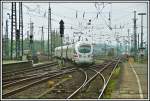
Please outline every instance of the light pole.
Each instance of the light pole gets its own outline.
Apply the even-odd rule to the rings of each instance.
[[[138,13],[138,15],[141,15],[141,38],[140,51],[141,59],[143,59],[144,53],[143,40],[143,15],[146,15],[146,13]]]
[[[138,13],[138,15],[141,15],[141,42],[140,47],[143,48],[143,15],[146,15],[146,13]]]

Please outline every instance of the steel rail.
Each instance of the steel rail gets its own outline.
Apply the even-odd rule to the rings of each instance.
[[[7,74],[6,72],[6,74],[2,74],[3,78],[14,75],[20,74],[26,72],[28,72],[34,70],[39,70],[44,68],[47,67],[56,65],[58,63],[54,62],[56,63],[53,63],[42,66],[38,67],[40,66],[30,68],[26,68],[23,70],[13,71]]]
[[[108,63],[108,64],[103,67],[105,68],[100,69],[94,76],[87,81],[85,85],[86,85],[90,82],[101,72],[109,66],[112,62]]]
[[[17,76],[12,78],[11,76],[11,78],[3,79],[3,82],[12,80],[23,79],[28,77],[32,77],[35,76],[40,75],[47,72],[47,70],[46,72],[44,68],[43,72],[30,74],[24,75],[19,75],[21,76],[17,75]],[[61,69],[55,69],[53,70],[52,71],[52,72],[60,70]]]
[[[46,66],[57,62],[52,62],[50,63],[49,63],[38,65],[31,67],[27,68],[23,68],[19,70],[20,69],[9,71],[1,73],[4,75],[10,73],[12,73],[24,70],[35,68],[43,66]]]
[[[48,72],[47,71],[43,71],[43,73],[39,73],[26,75],[18,76],[11,78],[1,80],[3,81],[3,83],[7,84],[12,82],[8,82],[10,81],[14,81],[14,82],[18,80],[19,81],[23,79],[24,79],[36,76],[43,75],[44,72],[44,74]],[[56,72],[60,70],[64,70],[69,68],[73,68],[75,66],[70,66],[72,67],[66,67],[59,69],[55,69],[47,73],[50,73],[53,72],[51,73]]]
[[[47,72],[43,74],[29,77],[30,78],[27,78],[16,81],[3,85],[2,88],[5,89],[7,87],[9,87],[19,83],[22,83],[27,81],[32,80],[39,78],[50,76],[55,74],[53,73],[57,73],[62,71],[60,70],[56,71],[56,70],[48,72]],[[49,75],[48,76],[48,74],[49,74]]]
[[[99,72],[103,71],[106,67],[110,65],[112,62],[111,62],[107,64],[99,71],[97,73],[84,83],[84,85],[82,85],[69,96],[66,98],[69,99],[74,96],[83,88],[95,78],[98,76]]]
[[[78,70],[81,71],[84,75],[85,76],[85,79],[84,82],[81,84],[84,85],[85,82],[87,81],[88,78],[87,73],[84,71],[84,69],[80,68]],[[49,93],[49,90],[47,92],[42,93],[41,95],[36,98],[40,98],[48,93]],[[55,87],[52,88],[54,88],[59,85],[62,84],[63,82],[61,82],[55,85]],[[65,82],[65,81],[64,81]]]
[[[40,80],[34,82],[21,87],[17,89],[15,89],[6,93],[2,94],[2,97],[5,98],[8,96],[10,96],[22,91],[23,90],[24,90],[36,84],[38,84],[42,82],[44,82],[49,79],[55,77],[59,76],[63,74],[65,74],[76,71],[76,70],[74,67],[73,69],[67,70],[61,73],[56,74],[49,77],[44,78]]]
[[[83,70],[84,76],[85,74],[85,79],[82,85],[69,96],[66,98],[68,99],[75,95],[78,91],[79,90],[83,87],[88,79],[87,72],[86,72],[82,69],[80,68],[82,72]]]
[[[102,75],[104,74],[102,74],[96,70],[95,70],[91,68],[89,69],[91,69],[98,73],[99,73],[99,74],[103,80],[104,84],[102,88],[105,86],[106,82],[105,77]]]
[[[103,88],[98,97],[98,99],[100,99],[104,91],[107,86],[109,81],[110,81],[110,77],[111,78],[113,73],[117,66],[120,61],[121,58],[120,58],[115,65],[112,71],[110,76],[109,77],[106,83]]]
[[[60,69],[56,69],[52,71],[41,73],[39,74],[41,75],[35,74],[37,75],[33,74],[33,76],[25,76],[24,79],[23,79],[16,81],[5,83],[4,81],[5,85],[2,87],[6,88],[4,87],[8,87],[20,82],[26,81],[38,78],[43,76],[43,77],[50,73],[54,73],[52,74],[59,72],[60,72],[66,69],[71,69],[75,66],[70,66],[72,67],[65,67]],[[6,81],[12,80],[14,79],[9,79]],[[35,76],[34,77],[34,75],[35,75]],[[29,78],[28,79],[28,77],[29,77]]]

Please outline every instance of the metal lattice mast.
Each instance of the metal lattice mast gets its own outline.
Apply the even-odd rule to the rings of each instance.
[[[31,22],[30,23],[30,44],[31,56],[33,56],[34,52],[33,39],[33,30],[34,26],[32,25],[35,23]]]
[[[136,15],[136,11],[134,11],[134,17],[133,21],[134,25],[133,28],[134,26],[134,56],[137,56],[137,31],[136,20],[137,22]]]
[[[20,46],[21,48],[20,53],[21,51],[20,56],[23,56],[23,19],[22,6],[22,2],[19,2],[19,26],[20,36],[21,42]]]
[[[50,19],[50,23],[49,21],[50,27],[51,39],[51,61],[52,59],[52,53],[53,55],[52,51],[53,47],[52,38],[52,32],[51,28],[52,30],[51,23],[51,9],[49,5],[49,7],[50,11],[49,9]]]
[[[50,3],[49,3],[48,16],[48,57],[48,59],[50,55],[51,56],[51,60],[52,60],[52,37],[51,24],[51,12]],[[50,43],[50,39],[49,41],[50,37],[50,33],[51,35],[51,44],[50,44],[49,43]],[[49,45],[50,45],[51,45],[51,50],[50,52],[50,48]]]
[[[137,15],[141,15],[141,41],[140,48],[143,48],[143,15],[146,15],[146,13],[140,13]]]
[[[15,35],[16,39],[16,48],[15,46],[16,50],[16,59],[18,60],[20,56],[20,31],[21,30],[17,29],[17,14],[15,15],[16,17],[15,16],[16,22],[16,31]]]
[[[13,44],[13,38],[14,40],[13,36],[16,34],[17,26],[17,22],[16,18],[17,20],[16,11],[16,2],[12,2],[12,6],[11,17],[11,59],[13,59],[13,47],[14,49]]]
[[[128,28],[128,54],[130,54],[130,38],[129,33],[130,35],[130,30]]]
[[[43,27],[42,25],[42,29],[41,38],[41,52],[45,53],[44,52],[44,34]]]
[[[49,3],[48,16],[48,45],[47,43],[48,47],[48,58],[49,60],[50,53],[50,49],[49,44],[50,46],[49,41],[49,39],[50,35],[49,37],[50,33],[50,5]]]
[[[54,29],[54,33],[53,38],[54,39],[53,43],[54,41],[53,45],[53,49],[54,51],[56,44],[55,46],[56,42],[55,43],[56,39],[56,36],[55,38],[56,33]]]
[[[27,33],[27,37],[28,45],[27,49],[30,50],[30,36],[29,31],[25,32]],[[30,26],[29,25],[29,27],[30,27]]]
[[[20,32],[17,28],[16,33],[16,59],[19,59],[20,55]]]
[[[6,28],[5,41],[5,52],[6,58],[9,58],[9,45],[8,32],[8,20],[6,20]]]

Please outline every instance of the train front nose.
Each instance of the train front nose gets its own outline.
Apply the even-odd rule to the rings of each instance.
[[[75,62],[79,64],[88,64],[93,62],[92,59],[91,55],[79,55],[78,59],[77,57],[75,61]]]
[[[75,62],[79,64],[88,64],[93,62],[92,59],[92,49],[93,49],[91,45],[92,44],[83,43],[79,45],[76,50],[78,55],[78,58],[76,58]]]

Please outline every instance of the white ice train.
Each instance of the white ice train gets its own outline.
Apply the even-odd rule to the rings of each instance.
[[[93,47],[92,43],[91,43],[87,41],[80,41],[78,42],[74,43],[76,44],[65,45],[67,46],[62,46],[63,52],[62,50],[63,54],[62,57],[64,58],[62,59],[67,59],[72,61],[77,64],[90,64],[94,63],[93,52]],[[60,58],[61,58],[61,47],[56,47],[55,50],[55,57]]]

